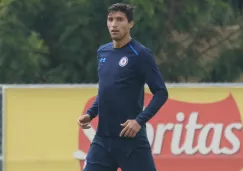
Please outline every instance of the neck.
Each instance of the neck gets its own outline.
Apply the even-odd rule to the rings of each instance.
[[[127,36],[123,39],[118,41],[114,40],[113,41],[113,47],[116,48],[120,48],[127,44],[127,43],[131,41],[132,37],[131,39],[131,36]]]

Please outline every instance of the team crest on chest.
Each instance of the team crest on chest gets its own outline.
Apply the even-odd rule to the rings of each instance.
[[[121,58],[119,62],[119,65],[122,67],[126,66],[128,62],[128,58],[125,56]]]

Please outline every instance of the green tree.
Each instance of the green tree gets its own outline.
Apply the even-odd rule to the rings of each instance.
[[[240,27],[239,29],[233,32],[234,33],[238,33],[239,37],[233,41],[230,42],[231,47],[229,48],[224,48],[218,56],[212,61],[211,66],[208,72],[202,77],[201,81],[206,82],[210,81],[211,82],[230,82],[243,81],[240,78],[243,72],[243,60],[242,56],[243,52],[242,29]]]
[[[106,25],[106,8],[117,1],[111,0],[101,1],[91,0],[43,0],[0,0],[0,62],[1,66],[0,78],[0,82],[5,83],[88,83],[97,82],[97,66],[96,53],[97,47],[111,40]],[[222,39],[223,34],[216,28],[224,28],[225,26],[237,23],[237,16],[232,11],[228,2],[220,0],[186,0],[182,1],[170,0],[160,0],[156,1],[142,0],[125,0],[121,1],[131,3],[137,6],[135,13],[135,27],[132,31],[132,36],[136,39],[152,49],[156,57],[159,67],[163,74],[166,81],[170,82],[189,81],[199,81],[205,78],[205,74],[209,76],[208,65],[214,64],[205,60],[210,50],[217,48],[220,52],[221,44],[226,40]]]
[[[29,30],[26,25],[19,20],[17,16],[11,13],[11,9],[8,8],[11,7],[11,1],[1,1],[0,26],[0,79],[2,83],[19,83],[34,82],[38,82],[40,75],[39,75],[41,70],[43,65],[44,67],[47,63],[46,58],[46,53],[48,52],[48,48],[47,48],[37,32],[33,30]]]
[[[163,1],[158,1],[155,3],[152,1],[146,0],[148,1],[141,1],[137,8],[136,19],[138,26],[136,27],[134,35],[137,37],[148,46],[153,49],[156,54],[159,66],[166,80],[170,82],[189,81],[199,81],[200,79],[206,71],[206,67],[205,56],[207,57],[207,52],[211,50],[211,42],[216,41],[222,37],[217,28],[215,27],[223,27],[234,22],[234,15],[228,3],[221,0],[209,0],[205,1],[197,0],[175,1],[177,0]],[[136,3],[136,0],[131,0],[131,2]],[[218,46],[213,44],[213,49]]]

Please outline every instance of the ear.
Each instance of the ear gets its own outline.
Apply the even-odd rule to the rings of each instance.
[[[134,25],[134,21],[130,21],[129,24],[130,30]]]

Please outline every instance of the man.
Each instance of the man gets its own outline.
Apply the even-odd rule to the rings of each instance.
[[[97,52],[98,60],[98,69],[99,85],[98,94],[94,103],[88,111],[78,119],[78,124],[84,129],[90,128],[89,124],[99,113],[99,121],[97,131],[86,158],[86,165],[83,171],[116,171],[119,167],[124,171],[155,171],[156,169],[152,155],[149,142],[146,133],[146,122],[150,120],[164,104],[168,97],[168,92],[161,75],[156,65],[154,57],[149,49],[130,37],[130,29],[134,26],[133,15],[133,7],[129,5],[118,3],[108,8],[107,26],[113,41],[100,47]],[[144,86],[146,82],[154,96],[148,106],[143,111],[144,93]]]

